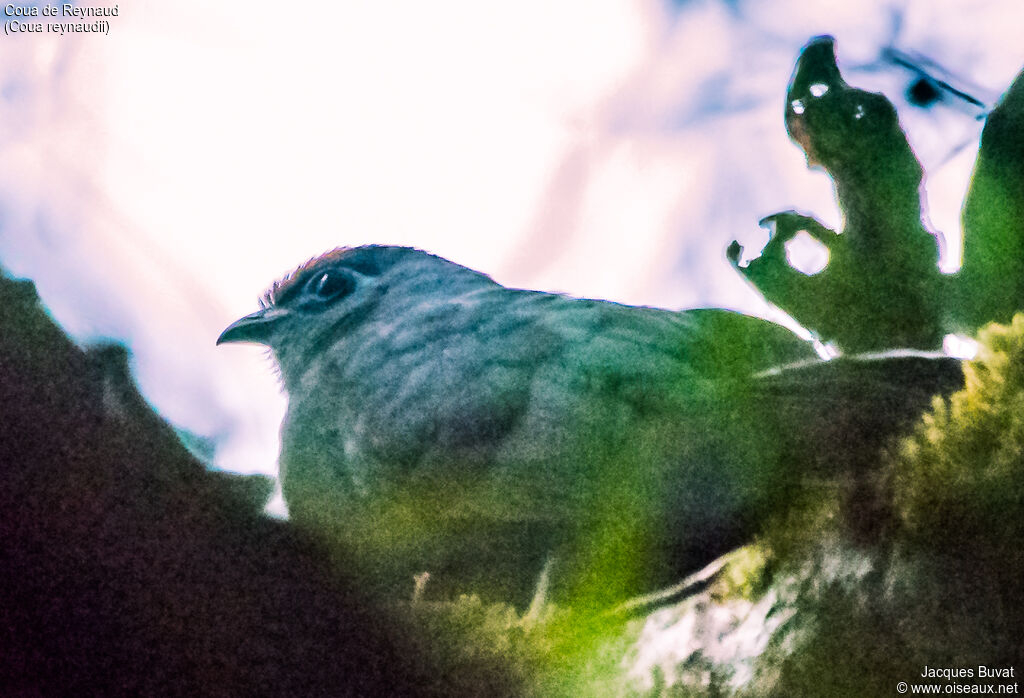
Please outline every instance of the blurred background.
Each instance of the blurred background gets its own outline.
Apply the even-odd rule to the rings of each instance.
[[[332,247],[376,242],[417,246],[488,274],[507,285],[672,308],[720,306],[780,319],[725,261],[724,248],[735,238],[754,256],[768,238],[758,219],[791,207],[841,227],[829,178],[811,169],[784,131],[785,88],[801,46],[817,33],[835,35],[840,66],[850,84],[887,94],[926,170],[929,227],[945,239],[943,269],[956,270],[960,246],[959,215],[985,113],[1024,65],[1024,8],[1018,0],[867,0],[860,2],[605,0],[484,4],[468,0],[308,2],[292,13],[279,3],[138,0],[118,7],[108,35],[16,34],[0,38],[0,265],[12,274],[32,278],[54,318],[80,343],[115,340],[131,348],[136,379],[146,398],[175,426],[199,437],[211,466],[232,471],[274,473],[284,402],[270,358],[257,346],[213,346],[225,325],[257,308],[256,299],[272,280]]]

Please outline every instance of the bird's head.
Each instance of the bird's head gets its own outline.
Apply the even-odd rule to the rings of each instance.
[[[263,344],[270,347],[287,381],[294,361],[300,371],[313,359],[354,331],[374,321],[401,317],[422,303],[452,297],[479,283],[493,284],[489,277],[423,251],[406,247],[371,245],[352,248],[339,248],[311,260],[272,285],[260,300],[260,309],[239,319],[227,327],[218,338],[217,344],[244,342]]]

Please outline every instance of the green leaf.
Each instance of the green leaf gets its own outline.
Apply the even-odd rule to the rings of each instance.
[[[965,246],[961,271],[952,280],[953,300],[949,314],[953,329],[971,334],[989,322],[1008,323],[1015,312],[1024,308],[1024,73],[1022,73],[989,116],[983,131],[979,154],[963,213]]]
[[[760,224],[775,228],[761,255],[746,267],[739,267],[740,246],[735,242],[727,253],[734,266],[771,302],[784,309],[823,340],[834,342],[846,351],[879,350],[894,347],[936,348],[941,345],[940,297],[941,275],[937,267],[938,249],[935,238],[922,225],[920,191],[922,171],[901,130],[894,107],[884,96],[848,86],[836,66],[833,38],[819,36],[804,48],[788,89],[785,116],[788,133],[806,152],[809,166],[822,166],[833,179],[846,226],[839,234],[813,218],[790,210],[766,217]],[[829,262],[823,271],[810,276],[790,266],[785,254],[785,244],[803,231],[829,248]]]

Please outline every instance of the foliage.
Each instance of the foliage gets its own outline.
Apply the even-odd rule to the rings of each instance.
[[[767,245],[746,268],[738,264],[742,248],[734,242],[727,254],[740,273],[762,293],[826,342],[834,342],[846,352],[906,347],[936,349],[944,332],[974,333],[988,322],[1009,322],[1024,298],[1024,79],[1019,77],[987,118],[971,186],[963,211],[964,248],[961,271],[947,278],[937,272],[937,243],[922,223],[920,191],[923,173],[899,126],[894,109],[883,96],[847,86],[836,65],[833,40],[827,36],[811,41],[802,53],[787,94],[786,124],[791,137],[805,150],[809,165],[824,168],[833,179],[845,222],[843,231],[833,231],[812,217],[793,211],[779,212],[760,221],[773,232]],[[793,268],[787,260],[786,244],[803,232],[829,248],[829,264],[820,272],[809,276]]]
[[[1006,323],[1020,310],[1024,296],[1024,163],[1024,75],[1018,77],[986,121],[971,186],[963,209],[964,246],[962,268],[952,281],[950,301],[947,309],[951,330],[972,333],[989,321]]]
[[[897,510],[909,536],[927,546],[940,542],[943,547],[968,542],[1012,554],[1020,548],[1021,535],[1024,531],[1024,314],[1017,314],[1009,326],[991,324],[979,334],[980,350],[977,359],[965,365],[966,387],[946,401],[936,399],[932,410],[900,447],[892,463],[893,492]]]
[[[812,40],[801,54],[787,94],[786,125],[791,137],[805,150],[809,165],[823,167],[833,179],[846,226],[841,232],[833,231],[815,219],[790,210],[765,217],[760,224],[774,228],[764,251],[746,267],[739,267],[740,246],[734,242],[727,253],[736,268],[770,301],[778,305],[825,341],[837,343],[844,351],[880,350],[895,346],[934,349],[942,342],[937,241],[922,225],[920,191],[922,171],[901,130],[893,106],[884,96],[850,87],[839,74],[831,36]],[[805,232],[829,248],[830,262],[819,274],[807,275],[788,265],[785,244],[801,232]]]

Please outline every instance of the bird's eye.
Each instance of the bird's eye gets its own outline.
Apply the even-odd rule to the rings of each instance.
[[[307,285],[305,294],[308,299],[320,302],[329,301],[348,294],[354,289],[354,281],[350,275],[339,269],[333,269],[322,272],[311,278]]]

